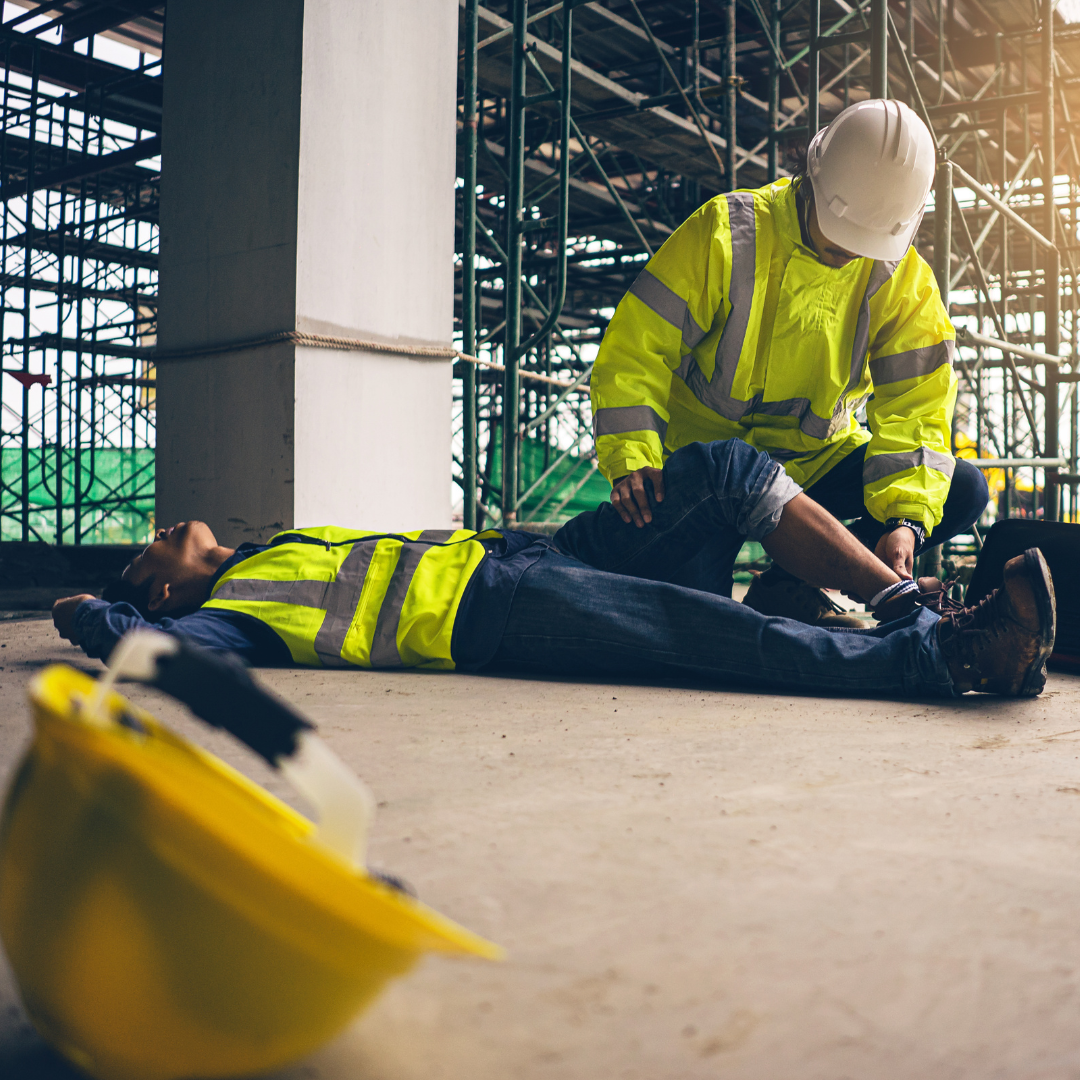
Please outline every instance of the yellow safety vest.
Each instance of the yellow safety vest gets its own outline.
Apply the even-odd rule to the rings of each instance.
[[[264,622],[284,640],[295,663],[311,666],[381,668],[409,666],[452,670],[451,642],[456,614],[466,587],[487,552],[480,540],[500,537],[498,532],[420,530],[399,534],[368,532],[330,526],[284,532],[273,537],[268,548],[231,567],[216,583],[206,607],[241,612]]]
[[[691,442],[738,437],[777,459],[795,481],[807,488],[856,448],[869,441],[863,472],[865,506],[878,521],[898,515],[922,521],[929,530],[939,522],[954,466],[949,437],[957,383],[952,367],[955,337],[930,267],[912,247],[897,264],[858,258],[840,269],[825,267],[802,242],[794,189],[787,178],[760,189],[733,192],[708,201],[669,237],[619,304],[600,347],[591,382],[594,429],[600,469],[610,481],[644,466],[659,467],[670,452]],[[866,404],[869,434],[853,417]]]

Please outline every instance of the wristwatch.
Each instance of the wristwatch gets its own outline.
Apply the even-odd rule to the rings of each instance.
[[[926,541],[926,532],[922,523],[917,521],[899,517],[886,519],[885,526],[885,533],[891,532],[900,527],[906,527],[912,530],[916,538],[917,545],[921,546]]]

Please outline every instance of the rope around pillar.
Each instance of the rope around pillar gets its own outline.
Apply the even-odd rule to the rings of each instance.
[[[261,337],[234,342],[179,350],[154,350],[150,358],[155,362],[191,359],[211,355],[247,350],[282,343],[313,347],[346,350],[360,349],[397,355],[435,359],[455,359],[500,372],[505,371],[505,366],[464,353],[449,346],[401,345],[373,340],[331,336],[295,331],[281,331]],[[545,375],[521,371],[520,376],[525,379],[549,384],[564,389],[572,387],[572,383]],[[573,388],[585,391],[584,385]]]

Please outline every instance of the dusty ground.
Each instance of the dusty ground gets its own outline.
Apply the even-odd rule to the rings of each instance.
[[[701,687],[625,686],[458,676],[301,671],[264,673],[265,680],[308,712],[337,751],[370,782],[380,801],[371,861],[410,879],[425,900],[510,950],[504,965],[431,959],[395,986],[342,1038],[277,1080],[465,1080],[733,1078],[812,1080],[1080,1077],[1080,678],[1057,675],[1034,703],[970,696],[958,704],[882,702],[720,692]],[[29,737],[23,690],[29,675],[50,660],[84,662],[41,621],[0,621],[0,767],[6,775]],[[0,971],[0,1074],[11,1080],[58,1080],[75,1076],[37,1041],[19,1008],[9,973]],[[225,737],[204,742],[264,778]],[[154,706],[159,715],[196,730],[169,705]]]

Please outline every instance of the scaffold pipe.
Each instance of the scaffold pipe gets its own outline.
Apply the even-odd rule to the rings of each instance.
[[[980,346],[999,349],[1001,351],[1023,357],[1037,363],[1059,366],[1064,362],[1068,361],[1068,357],[1055,356],[1032,349],[1026,346],[1011,343],[979,334],[961,326],[956,332],[957,343],[961,345]]]
[[[991,191],[972,177],[960,166],[953,162],[953,170],[955,174],[954,185],[958,180],[962,185],[970,188],[1000,213],[1044,248],[1052,248],[1056,245],[1031,225],[1013,209],[1003,202]]]
[[[1023,468],[1028,467],[1050,469],[1060,469],[1068,466],[1068,461],[1063,458],[1051,458],[1033,457],[1029,458],[1011,457],[1009,458],[985,458],[965,459],[980,469],[992,469]]]

